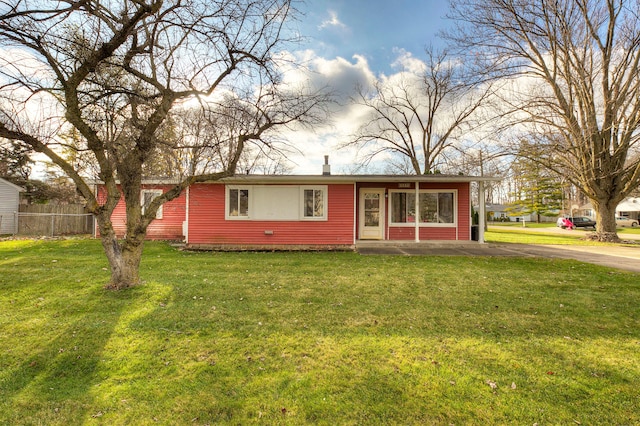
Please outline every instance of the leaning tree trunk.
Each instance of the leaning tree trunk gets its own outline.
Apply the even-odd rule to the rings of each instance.
[[[618,203],[613,200],[595,200],[593,203],[596,214],[596,232],[594,237],[597,241],[606,242],[620,242],[619,238],[617,234],[617,225],[615,219],[615,210]]]

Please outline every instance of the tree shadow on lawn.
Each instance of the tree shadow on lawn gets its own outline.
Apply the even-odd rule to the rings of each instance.
[[[45,318],[40,318],[42,324],[32,328],[26,332],[33,349],[21,362],[13,363],[0,374],[0,393],[2,397],[0,404],[0,423],[13,424],[80,424],[90,415],[102,415],[86,411],[94,408],[92,404],[91,389],[101,381],[97,374],[103,352],[117,325],[123,312],[132,304],[127,302],[131,294],[107,292],[97,286],[89,290],[81,289],[67,297],[69,304],[55,309],[49,308],[45,311],[52,314]],[[60,290],[59,297],[63,292],[73,291],[66,288]],[[76,318],[71,322],[65,322],[71,317]]]

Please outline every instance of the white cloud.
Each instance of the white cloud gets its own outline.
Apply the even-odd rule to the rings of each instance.
[[[333,121],[310,130],[294,130],[283,136],[301,152],[290,157],[295,164],[293,174],[315,174],[321,172],[324,155],[330,155],[330,161],[334,173],[352,173],[360,161],[376,149],[376,144],[369,144],[360,150],[354,147],[338,148],[349,141],[361,126],[369,119],[371,111],[354,100],[358,86],[366,91],[378,81],[387,91],[400,87],[413,93],[414,99],[420,104],[422,91],[418,83],[427,66],[425,62],[407,51],[398,49],[396,58],[393,63],[395,72],[388,75],[375,75],[365,57],[356,54],[349,60],[341,57],[327,58],[319,56],[312,50],[290,53],[292,62],[305,63],[305,68],[291,68],[285,78],[292,83],[303,83],[315,88],[329,87],[336,95],[337,103],[332,107]],[[389,156],[384,153],[375,156],[375,162],[368,171],[385,172],[385,163],[389,161]],[[481,136],[479,130],[475,129],[469,136],[471,140],[480,140]],[[442,116],[439,121],[444,126],[447,122],[447,116]],[[456,107],[450,106],[451,114],[455,112]]]
[[[426,70],[426,66],[425,62],[415,57],[414,57],[412,53],[402,49],[395,48],[393,52],[398,55],[395,61],[391,64],[393,69],[397,69],[401,71],[406,71],[415,74],[421,74]]]
[[[332,28],[347,29],[346,25],[340,21],[336,12],[332,10],[327,11],[329,15],[329,19],[325,20],[318,26],[318,30],[322,30],[328,28]]]
[[[303,67],[284,67],[284,83],[288,85],[305,85],[312,90],[326,89],[333,93],[335,101],[331,106],[332,121],[311,129],[295,129],[287,134],[281,135],[300,151],[300,154],[290,156],[290,160],[295,163],[294,174],[315,174],[321,172],[324,155],[329,155],[333,173],[346,173],[353,169],[357,152],[352,148],[338,150],[339,145],[347,142],[363,121],[368,110],[352,101],[358,87],[369,88],[375,80],[375,76],[365,58],[356,54],[351,61],[340,57],[330,59],[318,56],[313,50],[297,51],[281,55],[285,64],[302,63]]]

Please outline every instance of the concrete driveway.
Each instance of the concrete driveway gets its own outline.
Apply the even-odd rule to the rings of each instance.
[[[514,251],[524,256],[533,257],[543,257],[552,258],[571,259],[603,266],[640,273],[640,245],[637,247],[615,246],[583,246],[561,245],[534,245],[516,244],[510,245],[505,244],[495,247],[499,251]]]

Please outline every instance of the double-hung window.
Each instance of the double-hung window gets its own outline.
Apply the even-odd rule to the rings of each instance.
[[[303,198],[303,219],[321,219],[326,218],[325,213],[325,200],[326,188],[302,188]]]
[[[146,214],[145,213],[152,201],[163,193],[161,189],[145,189],[141,191],[141,200],[142,214]],[[155,219],[162,219],[163,215],[163,205],[160,205],[156,213]]]
[[[249,218],[249,195],[250,191],[249,188],[228,187],[227,208],[227,216],[230,218]]]

